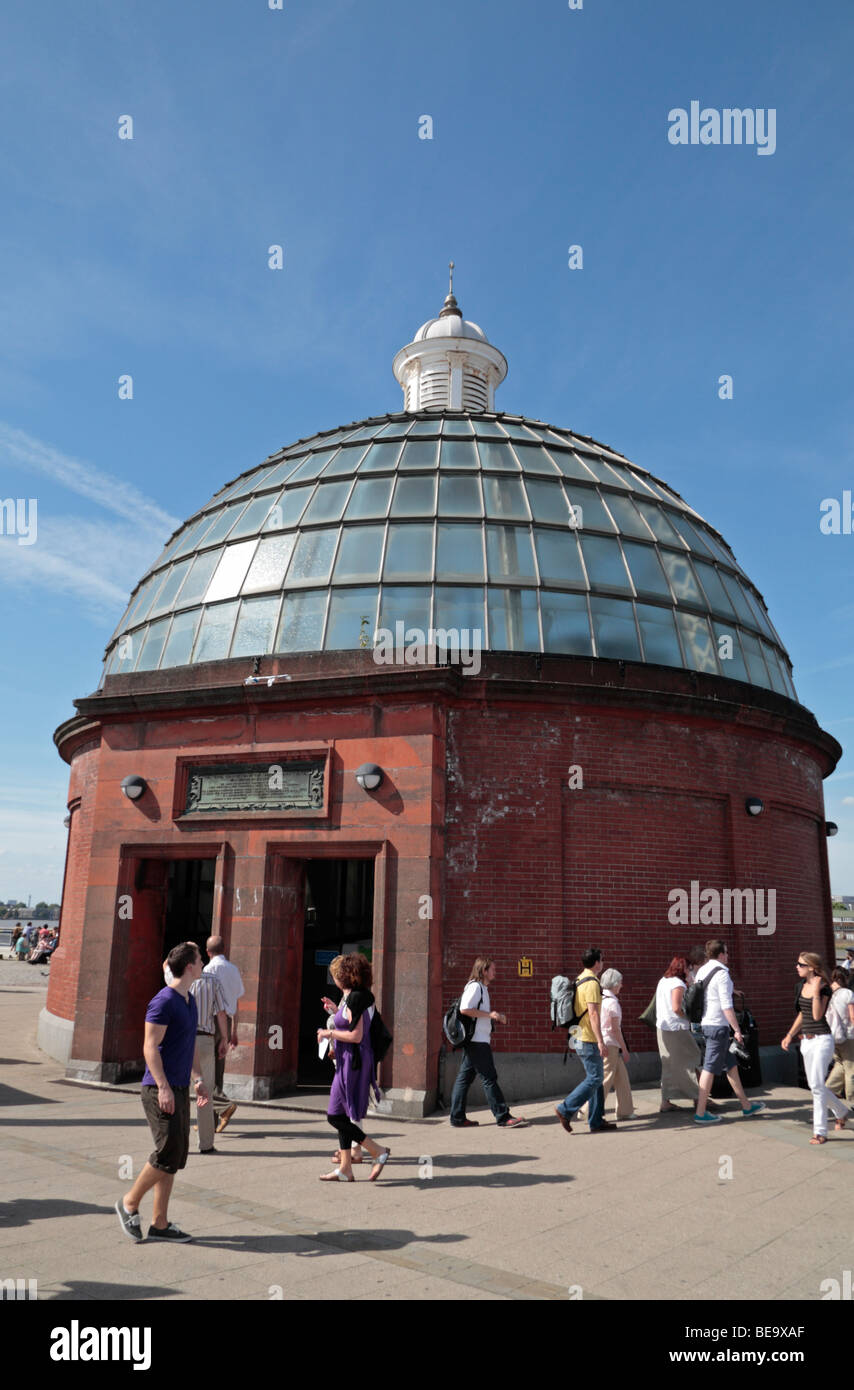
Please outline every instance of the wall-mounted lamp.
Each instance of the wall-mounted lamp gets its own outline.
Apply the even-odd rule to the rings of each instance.
[[[381,784],[384,777],[383,771],[378,765],[371,763],[365,763],[358,768],[354,774],[357,782],[362,789],[368,791],[375,791]]]
[[[747,813],[752,816],[758,816],[764,811],[764,803],[759,797],[748,797],[745,802],[745,808]]]
[[[838,832],[838,826],[836,823],[827,821],[825,825],[825,829],[827,837],[834,837]]]
[[[128,775],[122,780],[121,789],[124,795],[131,800],[135,801],[142,797],[148,785],[141,776],[135,775]]]
[[[67,814],[63,821],[64,828],[69,828],[71,824],[71,814]]]

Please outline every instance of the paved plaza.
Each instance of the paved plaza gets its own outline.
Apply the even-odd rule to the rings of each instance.
[[[606,1299],[822,1299],[821,1283],[851,1269],[850,1196],[854,1174],[854,1128],[811,1148],[811,1099],[805,1091],[780,1086],[761,1092],[769,1110],[757,1119],[742,1120],[735,1100],[724,1105],[725,1123],[703,1131],[693,1124],[688,1104],[681,1115],[659,1116],[657,1089],[636,1091],[637,1116],[612,1135],[564,1134],[548,1101],[513,1106],[531,1125],[512,1133],[496,1128],[488,1111],[472,1110],[480,1128],[454,1131],[443,1117],[414,1122],[368,1118],[368,1133],[393,1149],[385,1177],[370,1185],[365,1166],[354,1184],[319,1184],[317,1175],[330,1170],[335,1135],[325,1121],[323,1097],[298,1110],[289,1101],[241,1105],[212,1156],[192,1155],[177,1180],[169,1215],[195,1237],[192,1245],[133,1245],[121,1233],[112,1205],[131,1183],[118,1172],[137,1174],[151,1147],[137,1091],[79,1086],[64,1079],[62,1067],[37,1050],[34,1033],[48,983],[38,967],[1,961],[2,1056],[0,1060],[0,1279],[36,1280],[40,1299],[383,1299],[389,1300]],[[150,1218],[150,1197],[142,1209],[144,1229]]]

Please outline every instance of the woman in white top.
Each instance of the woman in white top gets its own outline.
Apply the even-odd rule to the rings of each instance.
[[[848,973],[845,969],[837,967],[832,971],[831,982],[832,995],[827,1012],[827,1019],[834,1037],[834,1064],[827,1078],[827,1088],[844,1099],[850,1105],[854,1106],[854,993],[847,985]],[[841,1130],[844,1126],[844,1121],[836,1120],[835,1127]]]
[[[700,1064],[700,1053],[683,1008],[685,991],[687,987],[688,964],[684,957],[674,957],[656,988],[656,1019],[658,1044],[662,1067],[660,1112],[672,1111],[681,1108],[672,1104],[672,1095],[683,1095],[697,1103],[699,1092],[696,1071]]]

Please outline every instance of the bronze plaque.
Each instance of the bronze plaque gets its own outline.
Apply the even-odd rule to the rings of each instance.
[[[259,764],[222,764],[189,767],[185,813],[266,812],[302,810],[308,812],[322,812],[324,799],[324,761],[303,762],[284,761]]]

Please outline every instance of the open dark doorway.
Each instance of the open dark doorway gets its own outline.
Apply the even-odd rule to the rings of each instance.
[[[211,936],[216,859],[177,859],[168,862],[162,960],[174,946],[184,941],[194,940],[204,955],[206,939]]]
[[[319,1059],[315,1030],[326,1022],[320,1001],[325,994],[334,999],[339,994],[328,974],[328,964],[336,955],[359,951],[371,959],[373,940],[374,860],[370,859],[315,859],[305,861],[306,887],[298,1065],[299,1084],[314,1085],[330,1084],[332,1074],[330,1061]]]

